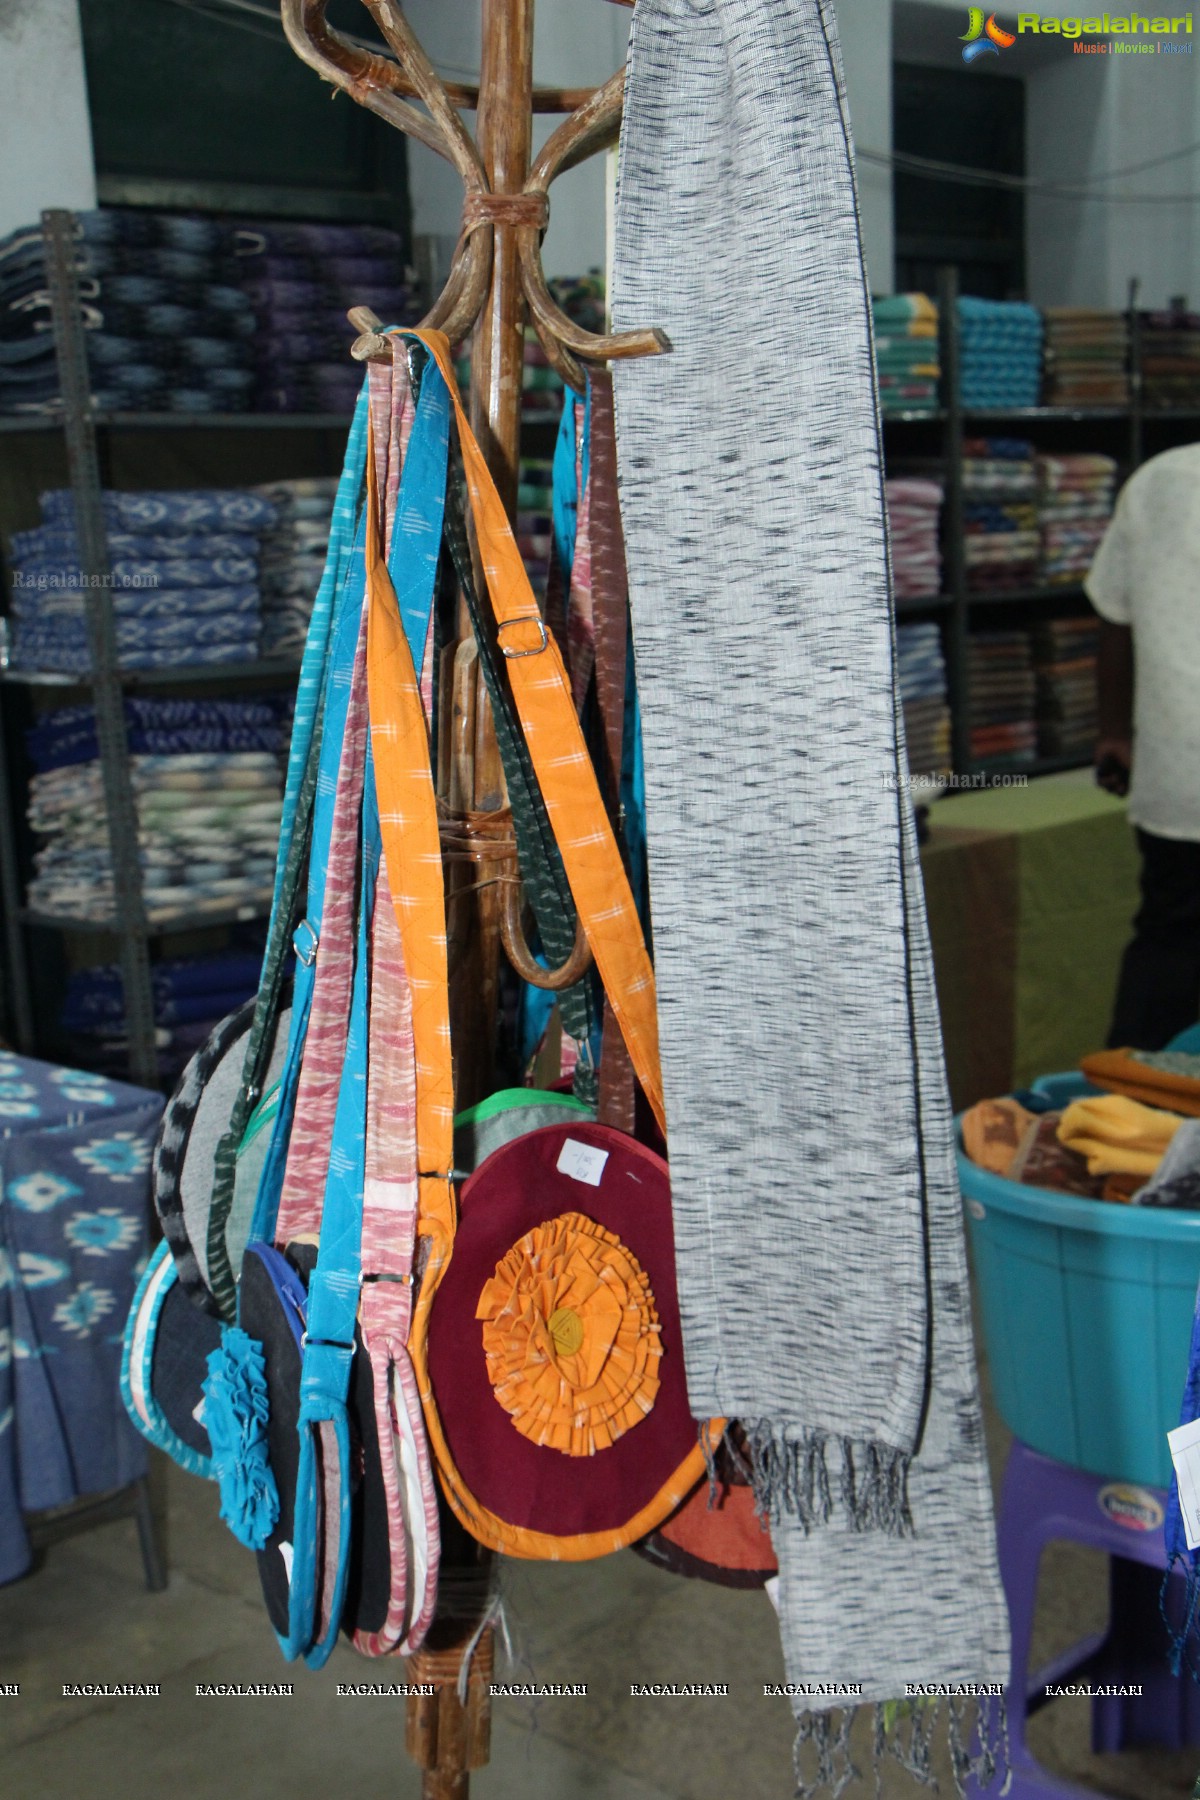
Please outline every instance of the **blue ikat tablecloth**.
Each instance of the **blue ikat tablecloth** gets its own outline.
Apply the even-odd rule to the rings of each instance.
[[[122,1332],[137,1278],[148,1254],[150,1154],[163,1104],[161,1096],[139,1088],[0,1051],[0,1583],[17,1578],[28,1567],[30,1551],[21,1515],[125,1484],[145,1472],[145,1448],[123,1412],[118,1385]]]

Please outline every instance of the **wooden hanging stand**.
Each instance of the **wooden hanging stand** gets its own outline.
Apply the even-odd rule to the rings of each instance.
[[[669,351],[666,335],[654,329],[601,335],[574,325],[552,298],[542,267],[540,245],[549,218],[549,189],[556,176],[615,142],[621,123],[625,70],[596,89],[537,89],[532,72],[534,0],[482,0],[482,52],[479,85],[442,81],[418,42],[398,0],[363,0],[392,56],[366,50],[327,24],[328,0],[282,0],[283,27],[295,53],[325,80],[454,164],[466,189],[460,234],[446,286],[422,324],[458,343],[472,333],[470,420],[511,520],[516,515],[525,325],[530,321],[552,366],[573,389],[584,390],[584,365]],[[493,1636],[475,1620],[436,1622],[428,1646],[408,1661],[411,1680],[438,1684],[435,1696],[409,1699],[407,1747],[423,1771],[423,1800],[466,1800],[470,1770],[488,1762]],[[456,1050],[456,1104],[462,1108],[491,1092],[501,943],[521,967],[520,926],[504,884],[480,885],[452,864],[447,874],[447,925],[451,959],[451,1021]],[[465,608],[459,605],[458,644],[443,665],[443,716],[453,724],[453,787],[462,811],[476,817],[503,810],[503,780],[484,689],[473,678],[473,644]],[[358,308],[349,315],[362,333],[353,350],[360,361],[392,350],[371,313]],[[531,160],[533,114],[567,114],[537,157]],[[477,110],[477,138],[470,139],[459,109]],[[464,1655],[470,1653],[468,1679],[460,1682]],[[546,984],[560,987],[564,971]]]

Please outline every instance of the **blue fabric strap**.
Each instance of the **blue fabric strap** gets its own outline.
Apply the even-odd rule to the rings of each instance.
[[[367,384],[365,380],[356,403],[332,514],[328,552],[314,604],[299,675],[281,822],[280,854],[276,875],[274,907],[279,905],[282,873],[288,851],[297,800],[318,712],[319,700],[324,680],[329,639],[335,600],[342,595],[355,537],[365,478],[365,461],[369,419]]]
[[[322,1667],[334,1645],[344,1602],[350,1539],[350,1445],[346,1410],[360,1293],[368,1063],[370,923],[382,850],[372,756],[368,737],[363,795],[361,881],[355,968],[345,1057],[336,1111],[329,1173],[324,1193],[317,1263],[309,1282],[299,1412],[300,1460],[293,1535],[294,1551],[289,1600],[289,1633],[281,1645],[290,1658],[302,1653],[311,1667]],[[422,387],[402,473],[389,566],[414,664],[420,669],[430,628],[440,548],[447,473],[450,398],[436,372]],[[326,1634],[315,1640],[321,1505],[318,1489],[316,1426],[332,1425],[338,1447],[339,1518],[325,1518],[325,1535],[337,1531],[337,1563]],[[314,833],[314,857],[327,858],[329,837],[319,847]],[[345,710],[336,731],[339,751],[345,728]],[[327,704],[326,740],[334,730]]]
[[[289,1637],[283,1648],[292,1656],[302,1652],[312,1668],[324,1665],[336,1641],[344,1601],[350,1534],[349,1430],[346,1411],[361,1281],[361,1239],[366,1127],[369,943],[374,891],[380,857],[379,825],[368,749],[362,821],[362,884],[348,1033],[323,1204],[318,1259],[309,1282],[299,1407],[300,1460],[293,1533],[294,1555],[289,1595]],[[337,1561],[325,1636],[315,1638],[317,1578],[321,1547],[321,1500],[317,1488],[317,1446],[315,1426],[332,1424],[338,1446],[338,1519],[324,1518],[324,1536],[336,1531]]]
[[[564,581],[568,589],[574,561],[577,527],[578,507],[576,421],[581,398],[570,390],[564,392],[564,403],[552,461],[552,509],[555,546]]]
[[[365,594],[365,522],[360,516],[355,539],[346,564],[344,582],[335,607],[329,648],[305,918],[294,937],[297,959],[287,1056],[279,1089],[280,1099],[271,1141],[260,1180],[252,1226],[252,1237],[269,1242],[273,1241],[315,979],[315,966],[323,915],[326,875],[338,771]]]
[[[421,672],[430,624],[443,525],[447,476],[451,400],[438,371],[434,367],[421,385],[419,401],[402,472],[392,544],[388,565],[418,678]]]

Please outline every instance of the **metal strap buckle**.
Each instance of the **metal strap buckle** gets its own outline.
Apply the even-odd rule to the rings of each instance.
[[[305,967],[310,967],[315,962],[319,943],[318,933],[307,918],[300,922],[294,933],[292,942],[296,956]],[[307,933],[308,943],[301,942],[301,933]]]
[[[549,639],[547,628],[543,619],[536,615],[524,615],[519,617],[502,620],[497,624],[497,635],[502,653],[507,659],[518,659],[540,654],[548,647]],[[536,647],[529,649],[505,648],[502,637],[504,630],[515,625],[536,625],[540,634],[540,642]]]

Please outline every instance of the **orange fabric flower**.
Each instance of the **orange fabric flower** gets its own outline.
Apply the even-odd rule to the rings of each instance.
[[[654,1298],[644,1271],[619,1238],[582,1214],[570,1212],[533,1229],[509,1251],[483,1289],[475,1316],[482,1321],[488,1375],[496,1396],[520,1432],[536,1444],[579,1457],[607,1448],[651,1411],[658,1394],[662,1342]]]

